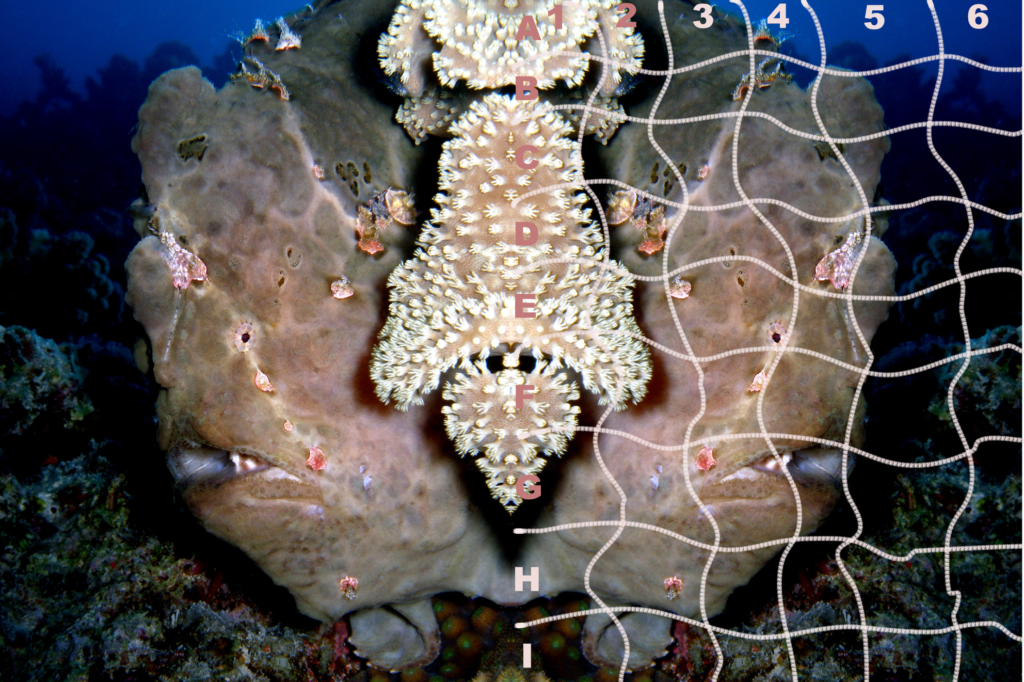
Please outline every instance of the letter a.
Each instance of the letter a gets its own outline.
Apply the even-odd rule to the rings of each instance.
[[[535,100],[538,98],[537,81],[535,77],[527,76],[516,76],[516,83],[515,99],[521,101]]]
[[[535,19],[529,15],[524,15],[518,28],[515,38],[517,41],[529,37],[537,41],[541,39]]]

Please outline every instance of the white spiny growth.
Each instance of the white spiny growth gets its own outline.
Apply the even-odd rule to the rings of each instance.
[[[383,34],[377,47],[382,66],[387,74],[399,73],[400,80],[413,97],[422,93],[423,30],[440,45],[440,49],[432,53],[433,67],[442,85],[452,87],[464,79],[472,89],[491,89],[513,84],[517,76],[534,76],[540,89],[552,88],[560,78],[572,87],[581,84],[589,62],[582,56],[556,54],[560,52],[580,53],[581,44],[602,28],[605,34],[610,58],[638,68],[644,51],[642,39],[632,28],[618,27],[617,0],[583,0],[563,4],[561,0],[513,0],[501,3],[490,0],[404,0],[395,13],[387,34]],[[532,17],[539,40],[531,36],[516,39],[524,17]],[[622,79],[618,69],[612,69],[603,96],[610,96]],[[562,5],[562,29],[556,29],[555,17],[547,14],[557,5]]]
[[[455,378],[445,385],[446,426],[461,455],[485,455],[480,462],[494,496],[513,509],[519,500],[504,482],[512,473],[525,474],[541,456],[561,455],[575,425],[577,409],[568,404],[579,396],[567,370],[575,370],[583,387],[619,408],[643,398],[651,371],[650,357],[632,313],[632,277],[615,261],[600,261],[605,247],[601,231],[591,222],[584,193],[560,188],[529,197],[513,206],[513,201],[530,190],[561,184],[579,185],[583,177],[579,151],[568,136],[572,129],[546,102],[514,100],[494,93],[475,103],[450,128],[455,137],[445,143],[440,163],[440,188],[430,222],[423,228],[414,257],[392,272],[390,314],[370,363],[379,398],[405,410],[439,387],[444,373],[455,370]],[[536,224],[539,238],[531,246],[516,245],[516,221]],[[536,147],[537,167],[526,171],[516,164],[515,150],[526,144]],[[536,317],[515,317],[516,294],[534,295]],[[490,353],[505,354],[505,370],[491,375],[484,364]],[[533,384],[536,392],[515,409],[514,384]],[[530,375],[516,369],[522,352],[531,355],[538,363]],[[559,432],[527,433],[556,427]],[[559,258],[577,262],[544,263]]]
[[[443,397],[453,404],[443,407],[446,429],[460,455],[478,457],[475,461],[487,477],[488,486],[496,498],[511,511],[520,503],[515,484],[520,476],[538,473],[547,461],[543,458],[562,454],[575,431],[579,409],[570,403],[580,398],[575,384],[568,380],[565,371],[555,371],[555,366],[539,360],[531,373],[515,369],[505,369],[495,374],[490,372],[483,361],[479,360],[474,363],[474,371],[456,373],[453,382],[446,382]],[[515,385],[530,385],[534,387],[533,398],[523,401],[523,409],[516,409]]]

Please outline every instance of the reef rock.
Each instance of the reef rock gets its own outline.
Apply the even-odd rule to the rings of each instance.
[[[386,280],[411,253],[416,236],[407,202],[388,201],[388,191],[412,193],[417,176],[436,173],[436,166],[393,120],[394,104],[379,100],[357,54],[368,33],[388,24],[393,4],[353,0],[319,4],[285,19],[302,47],[275,53],[276,30],[246,47],[248,67],[235,82],[216,92],[194,67],[167,72],[151,86],[135,140],[149,199],[135,206],[141,241],[128,260],[128,300],[152,342],[155,376],[163,388],[159,400],[160,440],[189,505],[210,531],[243,549],[312,616],[329,622],[350,613],[356,652],[393,669],[431,660],[440,642],[429,596],[451,590],[504,603],[525,603],[537,594],[514,589],[513,569],[538,567],[541,594],[583,591],[587,565],[615,528],[576,528],[529,536],[516,546],[485,507],[495,502],[472,491],[482,474],[456,457],[438,422],[439,396],[404,413],[379,403],[370,376],[370,352],[387,318]],[[610,416],[602,425],[658,446],[610,433],[598,436],[601,456],[624,493],[626,517],[712,544],[716,534],[689,489],[708,506],[725,547],[774,540],[812,531],[836,503],[840,451],[812,439],[843,440],[858,374],[797,349],[806,349],[852,365],[863,365],[867,352],[853,336],[854,321],[867,341],[888,312],[887,302],[856,302],[852,321],[842,300],[801,292],[745,257],[762,259],[785,276],[822,292],[837,293],[832,283],[815,277],[816,265],[847,242],[867,250],[852,286],[854,294],[892,294],[895,262],[879,240],[860,236],[864,218],[818,223],[777,205],[756,204],[777,234],[744,206],[701,212],[692,207],[739,201],[731,160],[735,118],[655,128],[658,143],[678,165],[692,205],[679,228],[669,231],[681,208],[670,205],[638,232],[634,223],[647,208],[627,195],[614,198],[624,222],[611,232],[612,256],[637,274],[654,276],[708,257],[731,258],[689,269],[670,288],[658,282],[637,286],[633,310],[641,331],[655,342],[653,375],[642,403]],[[820,155],[812,140],[791,136],[764,119],[744,118],[739,134],[738,182],[747,196],[785,201],[814,216],[842,216],[863,208],[857,183],[873,198],[886,138],[845,146],[856,182],[834,156]],[[609,604],[636,604],[700,617],[700,579],[709,553],[648,529],[627,528],[589,575],[593,592]],[[578,437],[532,508],[511,520],[535,527],[618,518],[622,498],[598,465],[591,438]],[[681,183],[648,141],[646,124],[625,123],[588,173],[602,173],[681,204]],[[750,67],[745,57],[674,76],[657,116],[677,117],[740,109],[731,94]],[[826,78],[816,98],[833,137],[882,131],[882,113],[866,80]],[[714,30],[696,30],[688,4],[666,2],[675,53],[693,61],[747,47],[742,24],[716,13]],[[708,577],[704,608],[712,616],[781,546],[717,555]],[[752,91],[749,110],[765,112],[817,135],[809,94],[790,82]],[[631,637],[630,666],[645,665],[669,643],[669,621],[632,613],[621,618]],[[584,648],[593,661],[618,665],[623,643],[606,617],[590,616],[585,623]],[[638,30],[649,44],[661,38],[656,2],[636,2]],[[629,106],[632,116],[649,112],[657,92]],[[579,424],[591,426],[600,415],[597,405],[585,405]],[[853,418],[852,443],[861,439],[862,401]],[[801,496],[802,526],[796,529],[797,508],[786,470]],[[675,315],[692,348],[680,342]],[[698,365],[664,351],[699,357]],[[746,347],[754,352],[711,356]]]

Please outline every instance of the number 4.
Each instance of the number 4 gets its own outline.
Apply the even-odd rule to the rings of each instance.
[[[786,4],[781,2],[769,16],[767,19],[767,24],[777,24],[780,28],[784,29],[788,26],[789,20],[786,14]]]
[[[881,13],[884,9],[884,5],[867,5],[866,10],[865,18],[873,21],[866,21],[865,25],[868,29],[875,30],[882,28],[885,22],[885,18]]]

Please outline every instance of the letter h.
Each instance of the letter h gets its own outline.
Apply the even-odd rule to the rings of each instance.
[[[531,592],[540,591],[539,584],[539,568],[535,566],[531,568],[529,576],[524,575],[523,567],[515,567],[515,591],[520,592],[524,591],[524,583],[529,583]]]

